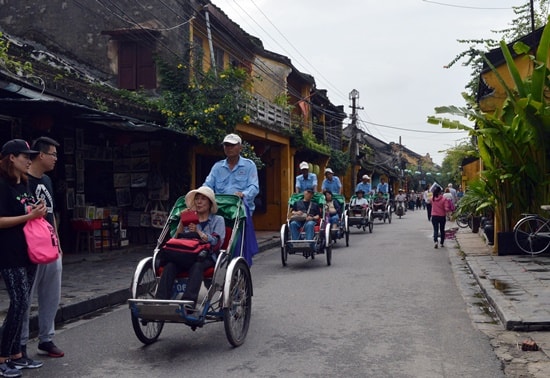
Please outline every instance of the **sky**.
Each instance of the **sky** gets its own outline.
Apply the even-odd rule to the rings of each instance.
[[[447,69],[446,65],[468,47],[457,40],[501,37],[492,31],[506,29],[515,17],[512,7],[526,4],[528,0],[330,0],[211,0],[246,32],[261,39],[265,49],[289,57],[297,69],[314,77],[317,89],[326,89],[329,98],[334,105],[344,105],[345,112],[351,115],[349,93],[355,88],[359,93],[358,126],[364,131],[387,143],[400,141],[407,148],[422,156],[429,153],[436,164],[441,164],[447,150],[468,139],[467,134],[427,124],[426,118],[435,114],[434,108],[448,105],[465,106],[462,96],[472,70],[459,64]]]

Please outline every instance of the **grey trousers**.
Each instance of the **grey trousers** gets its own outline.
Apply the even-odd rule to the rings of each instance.
[[[57,260],[51,263],[38,265],[29,303],[33,303],[33,299],[36,293],[38,302],[39,340],[40,343],[51,341],[55,333],[55,318],[59,307],[61,292],[62,268],[62,257],[60,256]],[[21,335],[21,345],[27,345],[29,337],[29,321],[31,305],[30,304],[23,321]]]

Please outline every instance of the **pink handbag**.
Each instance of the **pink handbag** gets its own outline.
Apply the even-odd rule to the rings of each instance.
[[[45,218],[40,217],[34,219],[28,220],[25,224],[23,228],[27,244],[28,255],[32,263],[37,264],[47,264],[56,260],[59,256],[59,249],[57,236],[53,227]]]

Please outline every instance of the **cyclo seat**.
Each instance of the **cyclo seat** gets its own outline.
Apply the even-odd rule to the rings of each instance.
[[[226,232],[224,241],[220,249],[221,250],[226,250],[228,246],[231,237],[232,229],[233,228],[227,227],[226,228]],[[209,279],[213,277],[215,266],[210,266],[212,267],[209,267],[203,271],[203,279]],[[176,279],[188,278],[190,276],[189,275],[188,271],[181,271],[176,275]],[[162,273],[163,267],[162,266],[158,268],[158,275],[159,277]]]

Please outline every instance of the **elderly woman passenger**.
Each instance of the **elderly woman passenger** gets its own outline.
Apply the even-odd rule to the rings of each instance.
[[[211,249],[197,254],[171,254],[169,259],[160,258],[164,266],[156,294],[156,299],[170,299],[173,294],[173,283],[178,273],[182,271],[189,271],[189,278],[182,299],[193,301],[192,309],[196,306],[197,301],[202,282],[204,270],[215,265],[217,254],[225,237],[225,222],[222,216],[216,215],[217,207],[214,192],[209,187],[203,186],[198,189],[192,190],[186,194],[185,199],[187,211],[195,211],[198,218],[198,223],[191,223],[185,226],[180,222],[176,231],[176,237],[188,237],[189,233],[194,233],[204,242],[210,244]]]

